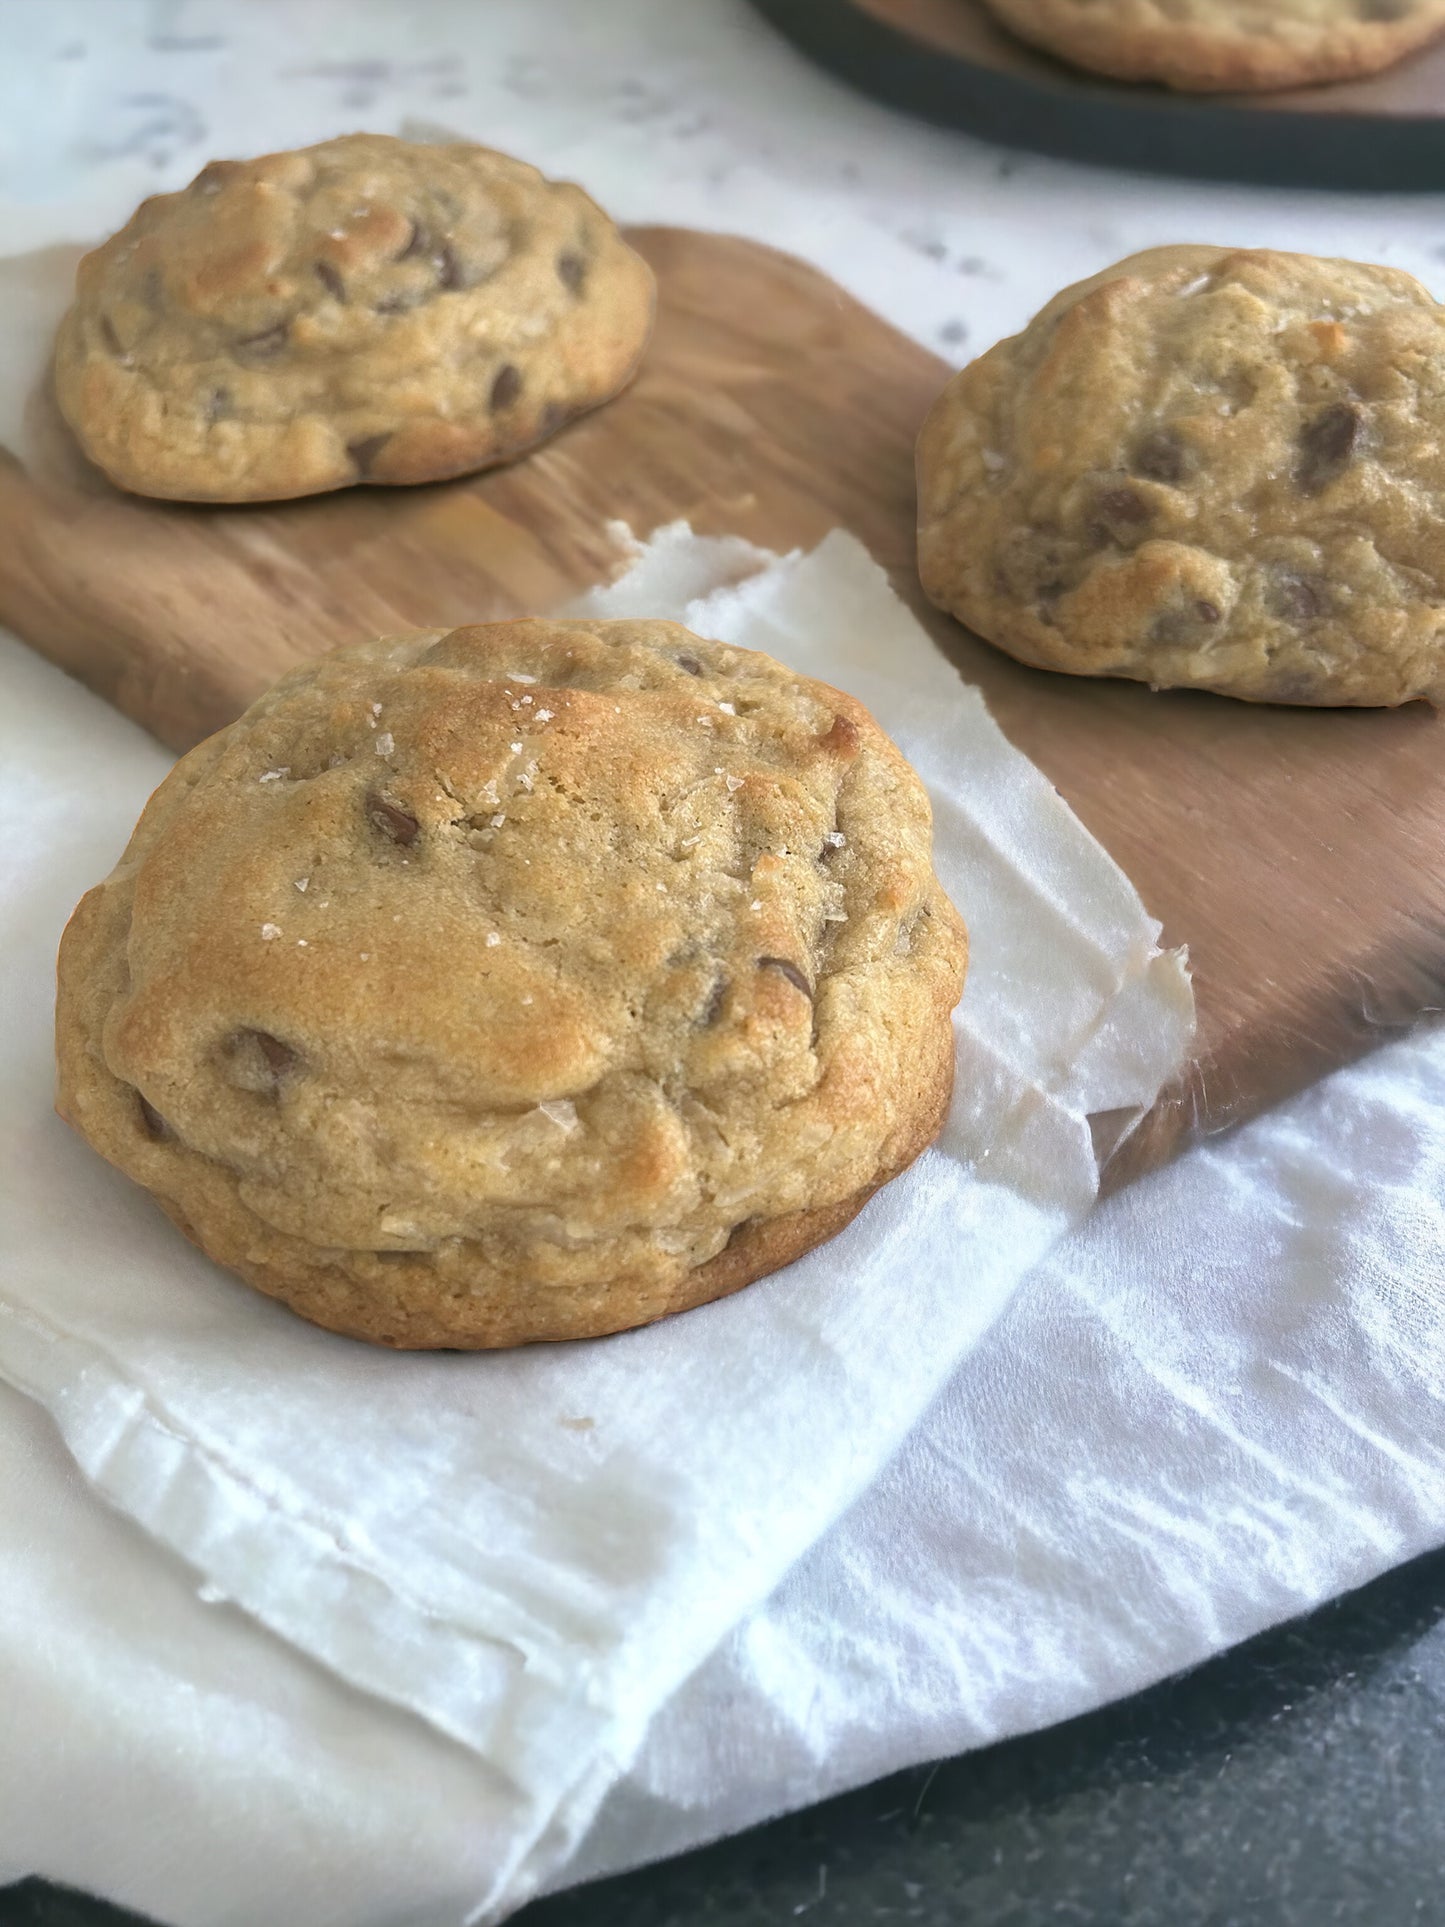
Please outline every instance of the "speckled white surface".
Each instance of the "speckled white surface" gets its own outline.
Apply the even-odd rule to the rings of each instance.
[[[117,223],[142,192],[181,185],[207,158],[305,142],[357,127],[396,132],[407,118],[435,121],[579,179],[620,219],[676,222],[747,233],[809,257],[901,327],[957,362],[1019,326],[1059,286],[1140,247],[1181,240],[1273,245],[1389,261],[1445,292],[1445,196],[1342,196],[1158,180],[1027,157],[916,123],[863,99],[810,66],[739,0],[293,0],[0,0],[0,246],[54,234],[66,202],[104,186]]]
[[[1060,1718],[1142,1685],[1362,1580],[1445,1536],[1440,1415],[1445,1406],[1439,1267],[1445,1174],[1445,1035],[1383,1053],[1231,1140],[1112,1200],[1029,1286],[886,1475],[664,1709],[569,1875],[597,1872],[737,1826],[901,1764]],[[30,0],[0,0],[0,251],[91,230],[98,195],[117,222],[144,191],[180,184],[208,157],[419,119],[442,123],[582,179],[618,216],[740,230],[806,255],[922,341],[960,362],[1021,323],[1059,285],[1136,248],[1174,239],[1267,243],[1390,261],[1445,292],[1443,197],[1365,199],[1152,181],[1025,158],[908,123],[810,70],[737,0]],[[246,1927],[277,1912],[246,1904],[247,1887],[268,1882],[311,1927],[460,1919],[495,1874],[476,1826],[477,1764],[414,1723],[361,1700],[223,1606],[203,1604],[190,1577],[94,1502],[35,1410],[5,1389],[0,1402],[0,1545],[29,1547],[29,1559],[0,1560],[0,1735],[0,1823],[0,1877],[38,1868],[196,1927]],[[66,1721],[89,1722],[48,1791],[24,1733],[58,1734]],[[56,717],[90,701],[56,677]],[[148,1709],[147,1747],[130,1719],[135,1681]],[[4,691],[52,674],[28,658]]]

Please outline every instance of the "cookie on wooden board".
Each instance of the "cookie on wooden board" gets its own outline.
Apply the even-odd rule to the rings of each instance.
[[[1261,702],[1374,706],[1445,697],[1445,310],[1415,279],[1396,269],[1298,255],[1192,246],[1149,250],[1059,294],[1019,335],[1000,343],[950,381],[928,416],[918,444],[919,570],[926,593],[990,642],[1036,667],[1203,689]]]
[[[932,871],[930,803],[907,762],[859,703],[758,653],[703,641],[671,622],[525,621],[384,639],[304,666],[180,762],[149,803],[117,870],[78,907],[61,944],[57,1025],[60,1111],[212,1257],[318,1324],[389,1346],[480,1348],[616,1332],[730,1293],[830,1237],[936,1136],[950,1100],[965,930]]]
[[[125,227],[80,263],[75,301],[59,328],[55,358],[56,398],[85,452],[118,486],[140,493],[201,503],[293,498],[361,482],[420,484],[506,461],[613,395],[632,377],[651,329],[653,274],[587,194],[508,156],[473,144],[426,145],[361,133],[254,160],[210,163],[184,191],[147,199]]]
[[[1445,0],[984,0],[994,15],[1020,37],[1083,68],[1116,78],[1161,83],[1182,91],[1270,90],[1358,78],[1388,68],[1445,32]]]

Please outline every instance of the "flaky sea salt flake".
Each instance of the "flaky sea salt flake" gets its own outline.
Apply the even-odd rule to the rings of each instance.
[[[280,937],[282,933],[279,926],[271,922],[264,922],[260,927],[260,935],[264,941],[272,941]]]
[[[380,756],[385,757],[391,756],[395,748],[394,737],[390,731],[383,731],[376,737],[374,745],[375,752]]]

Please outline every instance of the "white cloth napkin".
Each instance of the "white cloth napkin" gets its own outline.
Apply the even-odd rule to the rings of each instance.
[[[1186,977],[1126,881],[1036,770],[1008,744],[850,537],[784,560],[672,530],[653,543],[622,582],[590,599],[594,613],[675,612],[704,633],[762,648],[858,693],[912,757],[934,795],[939,873],[970,919],[975,959],[959,1027],[958,1093],[942,1140],[833,1243],[739,1297],[645,1332],[591,1344],[479,1358],[393,1356],[318,1333],[209,1267],[145,1201],[48,1115],[50,960],[64,911],[111,859],[164,759],[133,730],[78,693],[4,717],[5,946],[16,989],[0,1024],[8,1148],[0,1190],[0,1373],[47,1404],[94,1487],[191,1562],[212,1597],[226,1596],[350,1683],[418,1714],[484,1763],[471,1820],[486,1879],[474,1898],[487,1917],[507,1911],[562,1865],[659,1707],[870,1481],[1021,1277],[1093,1200],[1089,1113],[1144,1107],[1181,1059],[1193,1022]]]
[[[558,1885],[675,1850],[906,1764],[1031,1729],[1135,1690],[1445,1540],[1445,1318],[1445,1034],[1396,1046],[1104,1205],[1029,1278],[882,1477],[661,1711]],[[107,1894],[177,1927],[254,1927],[257,1921],[305,1920],[309,1927],[439,1927],[464,1919],[489,1881],[488,1769],[420,1721],[352,1690],[229,1606],[204,1603],[191,1572],[96,1499],[40,1409],[0,1383],[0,1879],[32,1871]]]

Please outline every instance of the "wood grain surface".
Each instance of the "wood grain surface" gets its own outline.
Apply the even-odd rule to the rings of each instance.
[[[1445,186],[1445,39],[1368,79],[1266,93],[1183,95],[1160,86],[1123,83],[1076,69],[1022,42],[996,22],[981,0],[753,0],[755,8],[806,51],[856,85],[912,112],[1018,146],[1131,168],[1295,185],[1428,190]]]
[[[1445,720],[1420,704],[1393,712],[1253,708],[1211,696],[1049,675],[1014,664],[923,603],[914,572],[913,440],[949,369],[804,264],[746,240],[648,228],[632,236],[659,272],[660,322],[641,377],[626,395],[513,467],[467,481],[412,490],[352,490],[299,503],[251,508],[189,508],[121,496],[82,460],[43,391],[31,403],[27,465],[0,453],[0,620],[180,750],[235,716],[282,669],[363,634],[544,611],[606,574],[617,560],[605,524],[620,517],[640,534],[681,516],[705,533],[736,532],[775,549],[812,544],[840,524],[865,542],[963,675],[981,686],[1003,728],[1045,771],[1133,879],[1172,943],[1190,946],[1201,1014],[1197,1061],[1110,1166],[1112,1180],[1162,1159],[1183,1135],[1243,1119],[1445,1003]]]

